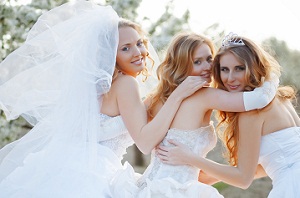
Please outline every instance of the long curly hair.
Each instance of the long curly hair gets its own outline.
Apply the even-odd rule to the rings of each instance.
[[[250,91],[257,87],[261,86],[265,80],[270,80],[272,72],[280,77],[281,67],[274,57],[272,56],[261,47],[249,39],[247,38],[237,36],[237,40],[242,39],[245,45],[230,45],[225,47],[221,47],[216,55],[212,65],[213,85],[216,88],[226,90],[226,89],[221,79],[220,72],[220,58],[226,53],[232,53],[246,68],[245,78],[247,86],[246,91]],[[239,113],[231,112],[217,111],[216,116],[219,121],[217,128],[218,133],[226,148],[227,152],[224,154],[228,161],[231,165],[236,166],[238,162],[237,154],[238,152],[239,130],[238,125],[238,119]],[[295,92],[293,88],[287,86],[285,87],[281,87],[277,92],[277,97],[284,99],[291,99],[295,98]]]
[[[204,43],[208,45],[211,51],[213,57],[215,53],[215,49],[213,44],[211,40],[204,36],[191,32],[181,32],[174,36],[167,49],[165,57],[161,64],[158,67],[157,71],[157,75],[159,82],[157,87],[152,94],[150,94],[151,99],[151,103],[148,107],[148,115],[150,119],[153,118],[153,112],[156,105],[160,103],[164,104],[167,99],[179,84],[184,81],[191,72],[193,68],[193,54],[197,47]]]

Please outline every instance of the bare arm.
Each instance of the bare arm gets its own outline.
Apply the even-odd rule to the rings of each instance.
[[[246,92],[230,92],[219,89],[214,88],[210,88],[200,91],[205,92],[206,104],[207,109],[214,109],[223,111],[236,112],[241,112],[248,111],[256,109],[260,109],[264,107],[270,103],[273,99],[275,95],[276,92],[274,88],[274,94],[269,95],[264,92],[260,92],[264,89],[260,87],[258,92],[254,91]]]
[[[208,109],[215,109],[225,111],[235,112],[239,112],[248,111],[256,109],[260,109],[268,105],[274,98],[276,94],[279,83],[279,79],[277,75],[271,73],[271,77],[269,81],[265,81],[261,87],[256,87],[253,91],[243,92],[230,93],[223,90],[219,90],[211,88],[207,95],[208,96],[207,100],[211,103],[207,104]]]
[[[160,159],[166,163],[171,164],[187,164],[198,167],[208,174],[215,178],[224,182],[244,189],[248,188],[252,181],[256,172],[258,161],[260,145],[262,122],[258,117],[257,113],[253,112],[249,112],[240,114],[239,122],[239,126],[240,134],[239,138],[238,165],[235,167],[227,165],[217,163],[211,160],[204,158],[198,156],[189,150],[186,146],[176,142],[170,141],[176,147],[168,147],[160,146],[158,152]],[[247,115],[252,114],[251,117]]]
[[[204,183],[208,185],[212,185],[221,181],[207,174],[202,170],[201,169],[199,173],[198,180],[199,182]]]
[[[257,167],[256,172],[254,178],[257,179],[268,176],[265,171],[263,167],[259,164]]]
[[[154,117],[152,121],[147,124],[147,114],[145,106],[140,98],[137,82],[131,77],[128,76],[119,81],[117,86],[118,88],[117,101],[121,116],[128,130],[136,144],[139,149],[145,154],[149,154],[154,147],[164,138],[175,115],[181,103],[185,98],[189,96],[202,87],[205,83],[200,77],[192,76],[194,77],[189,77],[175,89],[161,109],[158,114]]]

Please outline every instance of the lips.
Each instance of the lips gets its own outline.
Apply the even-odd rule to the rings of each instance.
[[[200,75],[200,77],[205,78],[210,78],[211,76],[211,74],[209,73],[204,74]]]
[[[239,88],[239,85],[228,85],[227,83],[228,88],[232,90],[235,90]]]
[[[143,63],[143,58],[141,58],[137,60],[130,62],[133,64],[139,65]]]

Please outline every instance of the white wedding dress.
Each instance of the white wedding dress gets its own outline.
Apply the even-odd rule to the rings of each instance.
[[[7,198],[103,198],[110,197],[110,179],[117,169],[122,167],[121,160],[126,148],[133,143],[128,134],[120,117],[110,117],[100,114],[103,95],[109,91],[115,66],[118,42],[118,27],[119,17],[111,6],[100,6],[89,1],[72,1],[46,12],[41,16],[28,33],[26,41],[17,49],[6,57],[0,64],[0,109],[4,111],[6,118],[12,120],[20,116],[24,117],[33,127],[25,136],[7,145],[0,150],[0,198]]]
[[[133,141],[126,128],[120,116],[112,117],[102,114],[100,114],[99,124],[102,132],[98,134],[97,155],[95,159],[95,169],[91,170],[82,167],[83,162],[74,160],[78,157],[78,160],[83,159],[79,154],[82,148],[74,146],[68,153],[70,154],[69,158],[63,159],[65,163],[51,162],[47,160],[47,153],[51,154],[53,153],[45,149],[37,153],[33,153],[25,157],[23,166],[16,169],[3,180],[0,183],[0,197],[26,197],[31,198],[54,197],[88,197],[92,198],[101,197],[111,197],[110,190],[110,182],[117,170],[122,169],[121,161],[128,147],[132,145]],[[55,154],[59,160],[59,152]],[[57,148],[61,147],[57,144]]]
[[[296,198],[300,197],[300,144],[300,127],[293,127],[285,129],[263,136],[262,138],[261,143],[259,162],[263,167],[268,175],[272,180],[273,187],[268,196],[268,198]]]
[[[154,149],[151,156],[151,162],[141,177],[135,174],[131,166],[127,164],[124,170],[119,170],[112,182],[112,195],[117,198],[126,197],[149,198],[159,197],[172,198],[177,197],[175,198],[197,197],[210,198],[223,197],[214,187],[198,182],[198,175],[200,170],[198,168],[186,165],[182,166],[173,166],[162,163],[156,154]],[[190,130],[170,129],[161,144],[167,146],[171,146],[167,140],[172,139],[187,145],[196,153],[200,156],[205,157],[210,150],[215,147],[217,139],[213,125],[211,125],[194,130]]]

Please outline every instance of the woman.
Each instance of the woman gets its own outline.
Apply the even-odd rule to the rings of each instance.
[[[24,116],[35,127],[22,138],[4,147],[0,152],[0,197],[110,197],[109,182],[115,171],[122,168],[121,160],[128,146],[132,145],[134,140],[140,149],[144,152],[150,151],[163,137],[182,100],[206,84],[197,77],[189,77],[172,95],[159,115],[165,119],[158,118],[147,124],[147,113],[140,96],[136,77],[141,73],[146,73],[146,60],[149,55],[143,33],[138,25],[120,18],[110,6],[101,6],[85,1],[80,1],[73,3],[68,3],[53,9],[42,15],[31,30],[25,43],[2,62],[0,66],[2,72],[8,72],[7,78],[0,81],[5,81],[0,87],[1,97],[1,107],[5,112],[8,119],[14,119],[20,115]]]
[[[217,179],[227,183],[244,189],[248,188],[254,177],[260,177],[265,175],[264,170],[268,176],[272,179],[273,187],[268,197],[299,197],[300,181],[299,183],[300,169],[300,120],[291,102],[295,97],[295,91],[290,87],[287,86],[279,88],[275,98],[268,106],[260,110],[238,113],[219,111],[220,126],[224,127],[224,131],[220,131],[223,142],[227,149],[229,161],[231,166],[220,164],[204,158],[193,153],[183,145],[177,142],[170,141],[176,147],[170,148],[162,146],[158,151],[160,158],[164,163],[171,164],[187,164],[201,168],[206,173]],[[213,66],[213,73],[217,88],[227,90],[235,93],[247,90],[251,90],[261,85],[264,79],[279,71],[280,66],[276,60],[256,44],[248,38],[240,37],[236,35],[230,35],[224,38],[223,44],[215,58]]]
[[[194,33],[179,33],[174,37],[169,46],[164,60],[159,66],[157,71],[159,82],[155,92],[148,97],[146,101],[148,105],[149,118],[154,120],[158,118],[159,114],[163,109],[176,87],[188,76],[200,76],[208,82],[210,82],[211,63],[214,56],[214,48],[212,42],[205,37]],[[210,118],[212,109],[222,109],[239,111],[243,111],[253,104],[247,100],[250,95],[245,95],[244,101],[247,105],[245,109],[241,96],[244,94],[238,93],[230,93],[222,90],[211,88],[203,88],[183,101],[170,126],[168,126],[168,132],[162,143],[168,145],[167,140],[172,139],[180,140],[191,147],[197,153],[202,156],[206,155],[208,151],[214,147],[216,143],[216,138],[213,126],[210,122]],[[201,197],[221,197],[217,190],[210,186],[197,182],[197,175],[198,169],[191,166],[183,166],[177,167],[165,165],[158,159],[156,154],[152,151],[151,163],[136,184],[135,178],[133,173],[130,181],[130,173],[129,168],[124,171],[119,171],[112,184],[113,197],[192,197],[196,196]],[[263,94],[266,87],[251,92],[251,94],[260,93],[261,96],[270,97]],[[265,85],[268,87],[275,92],[275,86]]]

